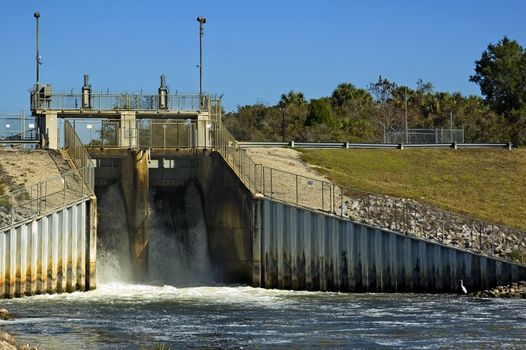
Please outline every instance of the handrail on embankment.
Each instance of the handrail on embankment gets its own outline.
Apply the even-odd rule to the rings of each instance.
[[[81,174],[89,171],[89,169],[75,169],[65,173],[60,176],[51,178],[37,183],[27,185],[4,194],[0,196],[0,231],[15,226],[25,221],[41,216],[46,215],[91,197],[92,191],[83,180]]]
[[[343,218],[421,238],[464,249],[480,254],[499,257],[526,265],[526,232],[441,210],[407,199],[391,197],[336,185],[329,182],[284,171],[255,163],[247,154],[242,143],[237,142],[223,125],[217,127],[216,149],[251,192],[279,201],[297,206],[320,211]]]
[[[64,133],[65,137],[64,142],[64,147],[68,152],[73,162],[81,174],[84,181],[92,194],[94,193],[95,179],[95,168],[92,160],[88,152],[80,139],[76,133],[74,128],[67,119],[64,123]]]
[[[238,142],[238,145],[243,148],[280,147],[302,148],[317,149],[394,149],[417,148],[442,148],[465,149],[481,148],[508,149],[512,149],[513,145],[510,143],[448,143],[410,143],[406,144],[388,143],[362,143],[340,142],[298,142],[294,141],[286,142],[266,142],[255,141],[251,142]]]
[[[94,165],[70,123],[65,121],[65,148],[68,152],[76,168],[55,177],[36,183],[27,185],[0,195],[0,229],[15,226],[27,220],[54,212],[78,202],[92,197],[94,193]]]

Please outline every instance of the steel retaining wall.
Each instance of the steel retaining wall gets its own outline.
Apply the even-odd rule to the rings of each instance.
[[[358,223],[260,197],[257,201],[259,217],[254,228],[253,252],[254,264],[254,285],[268,288],[363,292],[457,292],[461,278],[470,291],[485,289],[519,280],[526,280],[526,266],[520,265],[431,242]]]
[[[0,231],[0,297],[10,297],[48,293],[82,291],[94,288],[95,247],[92,241],[95,237],[90,237],[91,230],[89,217],[93,215],[90,211],[90,200],[85,200],[64,208],[48,215],[42,216],[13,227]]]

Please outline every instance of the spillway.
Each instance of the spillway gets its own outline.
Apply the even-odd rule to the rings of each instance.
[[[150,218],[150,230],[148,272],[149,280],[157,284],[165,284],[181,286],[208,284],[213,281],[208,249],[208,237],[200,195],[194,183],[190,182],[187,186],[181,186],[173,188],[156,188],[151,195]]]
[[[199,192],[193,181],[185,185],[174,187],[159,187],[151,191],[149,199],[149,214],[147,226],[149,234],[148,251],[148,274],[140,282],[152,284],[181,286],[213,284],[213,275],[209,258],[207,230]],[[115,183],[108,186],[97,187],[97,194],[99,201],[99,222],[97,251],[98,271],[98,283],[123,282],[135,282],[137,279],[132,268],[130,241],[125,206],[119,184]]]

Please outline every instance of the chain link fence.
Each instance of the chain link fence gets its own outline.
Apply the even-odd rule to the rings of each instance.
[[[94,166],[92,161],[70,123],[66,121],[65,126],[65,150],[77,168],[64,172],[61,176],[55,177],[36,183],[24,185],[0,196],[0,228],[17,224],[34,217],[48,214],[64,207],[86,199],[92,196],[94,192]]]
[[[433,129],[411,129],[399,131],[386,131],[384,134],[384,143],[399,144],[421,144],[454,143],[464,143],[464,129],[452,129],[437,128]]]
[[[75,165],[79,172],[89,191],[94,195],[95,177],[95,168],[94,163],[89,154],[83,145],[75,130],[69,121],[65,121],[64,126],[65,141],[64,148]]]
[[[15,190],[11,191],[0,196],[0,229],[8,226],[15,225],[36,216],[39,216],[54,212],[59,209],[90,197],[92,192],[87,183],[84,182],[82,174],[89,171],[85,167],[77,170],[76,169],[63,174],[59,177],[52,178],[38,183],[27,185]]]
[[[224,126],[219,125],[216,148],[238,176],[252,192],[269,198],[309,209],[318,210],[334,215],[373,226],[398,232],[475,252],[481,254],[499,257],[526,265],[526,232],[447,212],[407,199],[390,197],[335,185],[329,182],[300,175],[255,163],[240,146]]]

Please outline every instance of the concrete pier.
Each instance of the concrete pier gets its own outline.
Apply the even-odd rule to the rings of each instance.
[[[149,186],[148,155],[146,150],[130,150],[127,157],[120,159],[120,182],[126,208],[128,225],[128,230],[133,268],[139,281],[143,280],[147,273],[148,269],[148,244],[149,236],[147,228],[147,222],[149,215]]]

